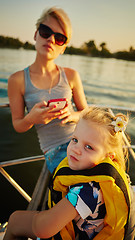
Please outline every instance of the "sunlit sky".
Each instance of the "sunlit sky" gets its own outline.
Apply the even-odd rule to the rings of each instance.
[[[103,42],[107,43],[107,48],[112,52],[120,50],[128,50],[131,46],[135,49],[135,0],[0,0],[0,35],[8,36],[16,38],[19,38],[22,42],[29,41],[30,43],[34,43],[33,37],[35,29],[35,25],[36,21],[40,16],[44,8],[53,6],[57,6],[63,8],[71,19],[73,30],[73,34],[71,42],[69,46],[80,47],[84,42],[88,42],[90,40],[94,40],[97,47]]]

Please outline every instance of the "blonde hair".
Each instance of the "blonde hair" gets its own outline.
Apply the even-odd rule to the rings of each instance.
[[[93,107],[89,107],[83,111],[81,115],[81,118],[85,120],[89,120],[93,122],[98,124],[99,128],[100,126],[107,130],[108,131],[104,131],[105,136],[106,136],[104,140],[103,140],[105,145],[106,143],[107,149],[111,149],[111,152],[114,151],[116,155],[114,161],[115,162],[121,167],[125,170],[126,166],[126,161],[129,160],[128,157],[128,150],[125,146],[125,142],[124,141],[122,132],[117,132],[116,134],[115,130],[114,125],[110,124],[118,118],[116,117],[121,117],[124,121],[128,122],[128,116],[125,115],[121,113],[116,114],[116,116],[113,116],[111,112],[106,108]],[[128,138],[130,141],[129,137]]]
[[[72,29],[71,22],[67,14],[65,13],[63,9],[55,7],[52,7],[48,9],[45,9],[40,17],[37,21],[36,24],[36,28],[38,29],[40,24],[44,22],[44,21],[50,17],[53,17],[59,24],[67,38],[67,44],[70,40],[72,35]]]

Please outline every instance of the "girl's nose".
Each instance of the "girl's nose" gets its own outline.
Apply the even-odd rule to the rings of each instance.
[[[78,143],[75,145],[74,144],[74,149],[73,150],[76,154],[81,155],[82,152],[81,147]]]

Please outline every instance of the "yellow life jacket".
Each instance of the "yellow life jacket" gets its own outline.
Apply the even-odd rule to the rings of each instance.
[[[92,168],[83,170],[73,170],[69,168],[67,157],[58,165],[51,181],[48,199],[48,207],[51,208],[67,194],[69,190],[69,186],[79,183],[84,183],[93,181],[98,182],[102,191],[105,204],[106,208],[106,215],[104,219],[104,227],[94,238],[94,240],[120,240],[124,239],[125,232],[127,227],[130,208],[130,195],[129,186],[125,172],[115,165],[110,158],[107,158],[99,164]],[[73,225],[72,221],[64,227],[61,231],[51,239],[75,240],[75,234]]]

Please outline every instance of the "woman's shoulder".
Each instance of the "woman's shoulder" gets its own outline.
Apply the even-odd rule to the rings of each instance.
[[[8,82],[8,88],[12,88],[10,87],[15,88],[13,87],[18,88],[19,86],[20,89],[24,89],[24,71],[22,70],[20,71],[18,71],[14,73],[9,77]]]
[[[21,70],[16,72],[11,75],[10,76],[8,81],[18,81],[16,80],[24,78],[24,72],[25,71]]]
[[[68,68],[63,68],[65,72],[67,78],[70,85],[73,86],[77,84],[78,82],[79,80],[80,82],[80,76],[78,72],[79,71],[74,70],[76,69]]]
[[[72,77],[78,75],[79,74],[76,70],[71,68],[63,67],[64,70],[67,76],[71,76],[72,74]]]

